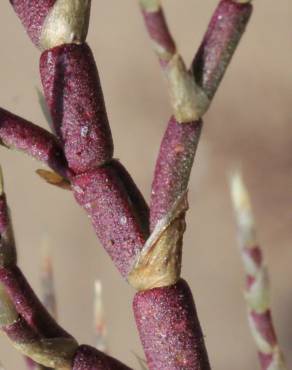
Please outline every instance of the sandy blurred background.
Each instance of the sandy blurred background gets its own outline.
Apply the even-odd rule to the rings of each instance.
[[[292,85],[292,52],[291,1],[257,0],[252,21],[215,100],[205,120],[205,126],[190,184],[190,210],[188,216],[188,229],[185,240],[183,276],[189,281],[194,293],[213,368],[219,370],[242,370],[258,368],[254,346],[247,328],[245,306],[242,295],[243,277],[237,249],[235,228],[227,185],[227,174],[236,163],[240,162],[251,193],[258,222],[258,234],[264,248],[272,279],[272,300],[278,335],[288,361],[292,366],[292,236],[291,223],[292,109],[291,105]],[[12,211],[18,246],[20,265],[34,288],[39,292],[40,242],[44,233],[49,233],[53,249],[60,323],[83,343],[94,344],[92,321],[93,281],[98,277],[103,281],[110,352],[136,369],[140,368],[133,353],[143,356],[131,312],[132,289],[123,282],[97,241],[88,219],[80,208],[74,202],[70,193],[46,185],[33,172],[40,166],[27,157],[0,149],[0,161],[5,170],[6,187]],[[158,64],[151,50],[135,0],[94,0],[90,31],[88,40],[94,52],[100,72],[116,148],[115,155],[123,161],[149,200],[151,178],[160,141],[171,110]],[[40,125],[46,124],[36,97],[36,86],[40,85],[38,70],[38,52],[25,34],[8,1],[2,1],[0,29],[1,58],[0,83],[0,105]],[[167,15],[180,49],[189,63],[199,43],[209,19],[217,0],[167,0],[165,4]],[[0,337],[0,357],[7,370],[23,369],[22,360],[5,338]]]

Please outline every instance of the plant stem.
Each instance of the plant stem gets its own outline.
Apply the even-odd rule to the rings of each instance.
[[[73,185],[72,189],[77,200],[91,218],[94,228],[101,242],[124,277],[127,275],[136,258],[138,251],[143,247],[148,234],[148,208],[141,194],[127,172],[118,161],[112,159],[113,153],[113,144],[97,70],[91,51],[86,44],[77,45],[71,44],[58,47],[44,52],[41,57],[40,68],[45,94],[57,133],[64,144],[64,149],[69,167],[73,172],[71,179]]]
[[[150,222],[152,231],[156,223],[168,213],[176,199],[187,190],[190,175],[200,136],[202,126],[202,122],[197,121],[187,124],[182,124],[173,118],[171,118],[162,141],[158,158],[156,164],[151,196],[150,209]],[[222,0],[219,4],[215,11],[201,45],[192,65],[193,78],[210,99],[208,105],[203,109],[202,113],[208,109],[209,104],[220,84],[222,78],[229,64],[247,24],[253,7],[248,2],[240,4],[231,0]]]
[[[153,233],[163,220],[173,213],[174,205],[186,191],[202,127],[202,121],[198,119],[206,112],[223,76],[248,21],[252,9],[250,4],[238,4],[231,0],[224,0],[220,2],[216,10],[190,72],[185,71],[184,62],[177,55],[175,47],[169,48],[165,40],[173,40],[171,36],[158,1],[151,1],[143,0],[142,9],[147,30],[154,44],[154,48],[158,56],[164,71],[171,65],[176,66],[176,73],[172,74],[174,83],[170,84],[171,96],[185,96],[184,102],[189,102],[193,108],[193,115],[180,115],[177,109],[179,100],[172,99],[175,118],[170,119],[166,132],[162,141],[156,166],[152,188],[150,210],[150,228]],[[176,293],[183,301],[184,295],[183,291],[187,286],[181,286],[181,281],[176,282],[180,272],[180,268],[176,268],[173,284],[162,286],[156,289],[142,291],[135,296],[134,311],[139,332],[150,369],[210,369],[209,363],[200,326],[191,292],[186,293],[185,312],[177,301]],[[182,239],[185,228],[180,228],[185,215],[182,215],[181,222],[173,225],[179,235],[170,250],[172,254],[177,253],[177,266],[180,267]],[[175,235],[173,230],[167,232],[168,235]],[[167,237],[163,238],[170,243],[171,238]],[[180,324],[175,321],[181,319]],[[154,244],[153,249],[158,248]],[[184,84],[179,82],[188,81]]]
[[[143,291],[136,294],[134,309],[140,334],[151,370],[158,369],[178,370],[182,368],[189,370],[209,370],[210,368],[193,299],[188,287],[180,278],[182,240],[185,229],[186,192],[202,124],[200,118],[206,112],[243,32],[251,11],[251,4],[240,4],[232,0],[221,0],[190,72],[177,52],[158,0],[142,0],[141,4],[145,21],[169,85],[175,119],[171,119],[161,147],[154,178],[151,205],[151,229],[153,233],[149,238],[148,223],[148,208],[142,196],[129,175],[119,162],[113,159],[113,144],[97,70],[91,51],[85,42],[88,23],[90,1],[78,0],[75,8],[71,0],[56,0],[51,8],[47,5],[47,13],[40,28],[40,20],[28,17],[32,23],[28,24],[19,9],[17,11],[30,32],[30,24],[35,22],[40,31],[35,37],[40,48],[46,49],[41,57],[41,76],[46,98],[57,134],[62,144],[70,172],[70,179],[75,197],[90,217],[99,238],[123,276],[136,288]],[[76,355],[73,368],[80,369],[97,368],[102,356],[84,346],[85,350],[80,352],[82,361]],[[60,24],[64,25],[64,35],[59,34]],[[23,0],[23,6],[29,8],[27,1]]]
[[[127,276],[133,265],[138,253],[143,247],[145,243],[148,222],[139,211],[145,203],[141,195],[137,192],[137,188],[133,185],[132,187],[126,186],[131,183],[129,175],[118,161],[112,161],[109,165],[75,176],[72,180],[74,194],[77,201],[86,211],[90,218],[97,235],[102,244],[123,276]]]
[[[9,257],[16,253],[9,251],[9,245],[14,252],[14,245],[10,242],[6,248],[1,249],[2,257],[0,263],[0,328],[11,340],[16,348],[26,356],[46,367],[62,370],[100,370],[104,369],[115,370],[130,370],[127,366],[95,349],[84,350],[84,346],[79,346],[74,338],[61,328],[50,315],[42,304],[38,299],[23,275],[19,268],[15,264],[17,259]],[[8,209],[5,197],[2,174],[0,180],[0,241],[5,240],[7,228],[11,230],[11,224],[8,214]]]
[[[240,174],[236,173],[231,177],[231,189],[232,199],[236,217],[240,244],[240,251],[246,276],[245,295],[248,312],[248,319],[250,326],[251,332],[257,346],[259,358],[262,370],[285,370],[286,368],[281,350],[278,343],[272,319],[270,304],[270,289],[267,269],[264,263],[261,249],[256,238],[255,224],[248,193],[242,180]]]
[[[106,355],[92,347],[85,345],[79,346],[79,348],[74,358],[73,363],[73,370],[103,370],[107,369],[112,370],[132,370],[117,360],[107,355]]]
[[[56,0],[44,0],[36,2],[28,0],[10,0],[10,2],[21,21],[29,36],[35,45],[39,45],[39,42],[45,20],[50,10],[53,6]]]
[[[56,132],[64,146],[64,152],[70,168],[76,174],[85,172],[110,161],[113,155],[113,143],[105,108],[103,95],[100,84],[98,73],[92,53],[89,47],[85,44],[68,44],[45,51],[41,56],[40,63],[40,72],[46,100],[50,110]]]
[[[44,0],[36,2],[29,0],[9,0],[34,44],[41,49],[47,49],[59,45],[67,43],[75,42],[79,43],[84,41],[87,35],[90,13],[91,0]]]
[[[211,102],[217,90],[231,60],[245,30],[252,12],[252,6],[250,1],[221,0],[212,17],[198,52],[192,64],[191,69],[196,82],[208,97]]]
[[[168,83],[169,90],[174,113],[177,121],[181,123],[192,122],[200,118],[202,107],[207,104],[207,98],[203,92],[196,85],[192,76],[188,71],[182,58],[179,54],[167,24],[164,13],[159,1],[140,0],[141,9],[147,30],[152,41],[154,50],[159,59],[160,64]]]
[[[143,247],[148,235],[149,213],[147,204],[133,181],[127,172],[117,161],[112,159],[113,153],[113,145],[98,74],[94,59],[90,49],[85,43],[80,43],[74,39],[72,43],[54,47],[44,52],[41,58],[41,73],[46,99],[52,116],[53,122],[69,167],[66,174],[69,181],[73,183],[73,191],[77,200],[91,218],[96,232],[123,276],[127,275],[139,252]],[[26,135],[22,136],[20,119],[16,119],[17,128],[12,130],[7,142],[27,151],[48,163],[42,137],[38,137],[40,129],[35,126],[24,125],[35,135]],[[58,186],[68,188],[69,183],[47,171],[38,171],[41,177]],[[21,5],[17,2],[16,11],[21,18],[30,11],[30,4],[23,0]],[[29,16],[25,24],[40,21]],[[112,218],[109,214],[109,210],[118,217]],[[95,199],[93,194],[102,198]],[[61,12],[60,17],[67,17]],[[54,4],[50,14],[54,11]],[[12,136],[16,134],[17,140]],[[43,28],[48,24],[44,23]],[[18,141],[18,131],[20,132]]]
[[[190,175],[201,132],[203,123],[199,121],[187,124],[179,124],[174,117],[171,117],[162,141],[155,169],[154,177],[152,185],[150,209],[150,229],[153,231],[158,222],[168,213],[175,202],[187,189]]]
[[[195,369],[200,370],[209,370],[210,366],[205,348],[203,335],[200,326],[191,292],[187,284],[184,280],[180,280],[176,285],[144,291],[137,293],[134,300],[133,306],[137,324],[150,370],[191,370]]]
[[[68,168],[66,160],[63,154],[63,150],[55,136],[44,129],[35,125],[32,123],[23,119],[1,108],[0,109],[0,143],[6,147],[19,150],[42,162],[51,168],[63,177],[68,178]]]

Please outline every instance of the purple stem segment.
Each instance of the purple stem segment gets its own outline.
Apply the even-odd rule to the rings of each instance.
[[[15,323],[1,328],[10,339],[12,342],[21,344],[24,343],[37,342],[41,342],[43,338],[38,334],[28,325],[24,319],[20,317]],[[24,359],[28,369],[33,370],[47,370],[52,369],[39,364],[38,364],[28,357],[25,357]]]
[[[4,302],[0,302],[1,328],[13,342],[17,348],[23,351],[39,361],[54,368],[67,369],[69,364],[71,369],[97,370],[101,369],[116,370],[131,370],[131,369],[112,358],[93,348],[85,346],[78,347],[78,345],[74,338],[58,325],[38,299],[18,267],[13,262],[8,267],[0,265],[0,279],[1,291]],[[10,225],[10,221],[8,215],[8,209],[5,197],[2,175],[0,175],[0,241],[2,240],[2,236]],[[40,366],[27,359],[27,364],[32,369],[46,369],[46,366]]]
[[[131,370],[131,369],[117,360],[103,353],[92,347],[85,345],[81,345],[78,349],[75,355],[73,362],[72,370]]]
[[[160,61],[163,67],[167,59],[172,57],[172,55],[176,53],[176,46],[172,37],[169,31],[168,27],[163,10],[160,7],[159,10],[150,12],[142,9],[142,12],[144,19],[145,24],[150,37],[154,43],[161,51],[159,54]],[[161,58],[164,53],[169,55],[165,55],[165,59]]]
[[[0,281],[6,289],[7,293],[14,304],[16,309],[19,314],[34,331],[43,337],[48,338],[55,338],[59,337],[64,338],[71,338],[71,336],[59,326],[51,316],[50,316],[33,291],[18,267],[14,266],[15,267],[4,268],[0,268]]]
[[[33,43],[38,46],[44,22],[50,10],[53,6],[57,0],[43,0],[39,1],[27,0],[10,0],[10,2],[21,21]]]
[[[251,15],[253,6],[249,3],[239,3],[232,0],[222,0],[217,7],[211,20],[201,45],[192,65],[192,71],[197,83],[207,95],[211,101],[225,73],[227,67],[244,32]]]
[[[77,174],[90,170],[110,160],[113,155],[113,143],[98,73],[93,55],[88,45],[85,43],[80,45],[74,44],[67,44],[45,51],[42,55],[40,61],[40,70],[42,82],[47,103],[51,113],[56,132],[64,145],[64,150],[70,168]]]
[[[56,137],[44,129],[5,110],[0,107],[0,141],[4,146],[11,147],[24,152],[47,165],[62,176],[67,178],[68,174],[68,166],[61,147]]]
[[[67,44],[44,52],[41,57],[40,68],[45,95],[52,116],[56,131],[64,146],[65,155],[70,168],[74,173],[71,177],[74,194],[79,204],[84,208],[91,219],[95,230],[100,240],[123,276],[127,276],[136,258],[137,254],[142,248],[148,235],[148,208],[141,194],[128,173],[120,163],[112,159],[113,153],[113,144],[98,74],[94,59],[90,49],[86,44],[75,45]]]
[[[171,118],[162,142],[156,166],[152,188],[150,211],[150,228],[153,229],[158,221],[167,214],[174,202],[181,193],[187,189],[189,178],[193,164],[194,158],[199,140],[202,126],[202,122],[185,123],[181,124]],[[249,20],[252,10],[252,5],[248,3],[242,4],[236,2],[232,0],[221,0],[209,24],[205,37],[194,60],[191,68],[197,83],[203,90],[211,101],[216,92]],[[176,148],[182,148],[179,154]]]
[[[160,147],[159,155],[157,160],[152,188],[150,212],[150,227],[152,231],[159,220],[161,220],[170,210],[178,198],[187,188],[191,170],[200,136],[202,125],[202,120],[187,124],[182,124],[177,122],[174,117],[171,117]]]
[[[72,186],[76,200],[85,209],[91,220],[98,237],[119,270],[124,277],[128,275],[139,251],[143,248],[148,232],[148,220],[147,207],[143,198],[132,181],[129,174],[119,162],[113,160],[107,165],[74,177],[72,180]]]
[[[1,328],[12,341],[16,343],[29,343],[34,341],[38,341],[41,337],[36,333],[22,317],[18,317],[20,318],[14,323],[10,325],[5,326]]]
[[[272,349],[278,347],[278,342],[273,322],[272,314],[269,308],[262,312],[257,312],[251,308],[249,311],[249,321],[254,327],[256,331],[258,336],[272,348]],[[247,247],[246,245],[242,252],[242,253],[247,255],[247,258],[250,258],[258,269],[260,270],[264,264],[263,258],[262,251],[260,247],[255,245],[254,247]],[[268,370],[272,364],[275,359],[275,352],[270,350],[270,353],[266,353],[263,351],[258,350],[258,355],[262,370]],[[247,274],[246,277],[246,288],[247,292],[253,289],[253,285],[256,284],[256,280],[255,276]]]
[[[189,287],[184,280],[180,280],[176,285],[144,291],[137,293],[134,299],[133,307],[137,325],[146,356],[148,365],[150,370],[210,370],[209,363],[202,332],[197,315],[194,301]]]
[[[0,195],[0,267],[16,264],[17,260],[16,250],[11,221],[10,218],[9,211],[6,199],[6,195],[1,188]]]
[[[254,311],[250,312],[250,320],[252,320],[253,324],[260,335],[267,343],[273,347],[277,346],[277,339],[273,323],[272,315],[270,310],[268,310],[263,313],[258,313]],[[262,370],[269,370],[274,358],[273,353],[268,354],[260,351],[258,351],[258,355]]]

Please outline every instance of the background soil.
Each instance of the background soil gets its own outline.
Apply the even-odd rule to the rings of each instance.
[[[189,282],[194,293],[213,368],[219,370],[240,370],[257,368],[257,358],[247,325],[243,295],[243,276],[237,249],[235,226],[228,192],[227,177],[230,170],[240,162],[251,193],[258,222],[258,236],[263,246],[272,278],[272,302],[279,338],[291,367],[292,361],[292,297],[291,293],[292,231],[291,227],[292,143],[291,107],[292,79],[291,19],[292,1],[256,0],[253,18],[217,96],[205,120],[205,126],[190,184],[190,210],[188,216],[188,228],[185,240],[183,275]],[[82,342],[94,344],[92,321],[93,282],[96,277],[103,281],[110,352],[136,369],[140,368],[133,353],[143,356],[131,312],[132,289],[123,282],[97,241],[88,219],[74,201],[70,193],[47,186],[33,173],[40,165],[19,154],[0,149],[0,160],[5,172],[6,187],[13,216],[19,252],[19,263],[34,288],[39,292],[40,244],[44,234],[48,234],[53,250],[60,323]],[[115,153],[128,168],[148,199],[155,160],[162,135],[171,110],[162,76],[145,33],[135,0],[93,1],[91,25],[88,41],[93,49],[100,72],[116,147]],[[1,2],[0,40],[1,47],[0,94],[1,106],[45,126],[36,94],[36,86],[40,85],[38,70],[39,53],[32,45],[12,11],[8,1]],[[165,6],[170,23],[184,57],[190,61],[199,43],[217,0],[167,0]],[[21,358],[3,336],[0,340],[0,357],[7,370],[24,368]]]

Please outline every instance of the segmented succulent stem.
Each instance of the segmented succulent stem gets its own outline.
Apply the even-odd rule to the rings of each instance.
[[[252,211],[251,204],[247,190],[239,173],[235,173],[231,179],[231,188],[232,200],[236,216],[241,255],[244,269],[246,275],[245,296],[248,312],[248,319],[252,335],[255,341],[258,351],[259,358],[262,370],[286,370],[283,356],[278,343],[272,319],[270,299],[270,289],[269,285],[268,272],[263,259],[263,254],[256,237],[256,231],[254,217]]]
[[[140,0],[141,9],[147,30],[153,45],[154,50],[159,59],[161,67],[167,80],[173,109],[176,120],[181,123],[185,123],[192,122],[200,118],[202,107],[208,104],[207,97],[196,84],[191,74],[187,70],[186,66],[176,47],[175,43],[168,27],[162,7],[159,1],[154,1]]]
[[[2,249],[2,258],[0,262],[0,328],[8,337],[12,342],[15,348],[19,350],[22,354],[32,359],[34,362],[29,361],[28,363],[31,368],[35,368],[37,362],[44,367],[55,368],[61,370],[88,370],[92,369],[97,370],[101,370],[107,368],[110,370],[129,370],[129,368],[118,361],[93,348],[89,348],[85,351],[86,346],[79,346],[75,339],[59,326],[36,296],[20,269],[16,265],[16,258],[10,258],[9,246],[14,250],[14,245],[9,244],[6,249]],[[7,227],[11,227],[5,195],[3,181],[2,173],[0,170],[0,182],[1,186],[0,201],[0,239],[2,242]],[[85,352],[89,354],[85,360],[83,357]]]
[[[40,60],[40,71],[46,102],[51,115],[54,134],[50,134],[36,126],[1,109],[0,114],[0,138],[4,145],[22,150],[46,163],[54,172],[39,170],[38,174],[51,184],[72,190],[77,201],[89,216],[98,237],[122,275],[138,290],[134,302],[134,313],[150,370],[209,370],[210,366],[194,302],[188,284],[181,279],[182,240],[185,229],[185,214],[187,210],[187,187],[202,127],[201,118],[208,108],[248,22],[252,8],[249,1],[221,0],[216,10],[190,71],[178,52],[159,0],[139,0],[148,32],[168,83],[174,115],[170,120],[159,152],[152,188],[149,231],[149,212],[146,202],[126,170],[113,156],[113,143],[98,72],[93,55],[86,41],[90,12],[91,0],[45,0],[37,4],[29,0],[10,0],[32,41],[43,51]],[[9,219],[3,186],[0,186],[0,232],[2,237],[0,247],[0,325],[20,351],[45,366],[72,370],[129,369],[124,365],[90,346],[81,346],[53,320],[36,297],[16,264],[16,256],[11,225]],[[53,312],[51,265],[45,267],[44,285],[46,289],[46,304]],[[102,311],[100,301],[96,306],[96,326],[101,327]]]

